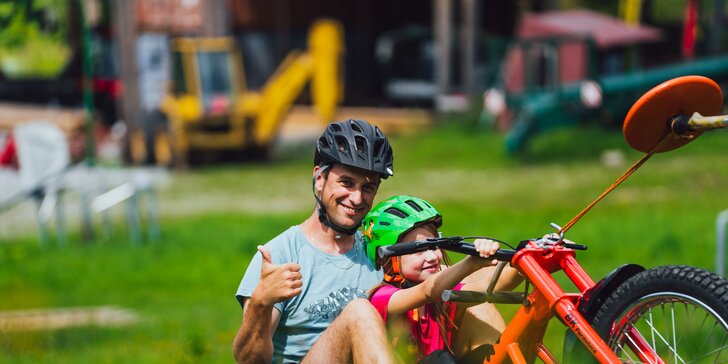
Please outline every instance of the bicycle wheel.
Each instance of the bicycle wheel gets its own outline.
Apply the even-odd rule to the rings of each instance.
[[[728,363],[728,282],[715,274],[698,268],[687,266],[663,266],[644,271],[630,278],[616,289],[600,308],[592,322],[593,326],[614,352],[626,363],[642,363],[639,351],[634,343],[641,340],[628,332],[638,331],[645,344],[650,345],[665,363]]]

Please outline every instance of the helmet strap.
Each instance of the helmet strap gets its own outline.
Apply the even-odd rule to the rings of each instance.
[[[403,276],[402,276],[400,271],[399,256],[395,256],[390,258],[391,266],[391,271],[389,272],[384,268],[384,281],[388,283],[399,284],[405,281]]]
[[[383,267],[384,272],[383,277],[384,282],[391,284],[396,285],[404,289],[414,287],[417,283],[412,282],[403,275],[401,271],[400,260],[400,256],[396,256],[390,258],[388,265],[389,269]]]
[[[317,209],[319,221],[325,226],[329,227],[337,233],[336,238],[340,238],[341,234],[345,235],[350,236],[355,234],[359,227],[360,226],[356,226],[352,228],[346,228],[338,225],[330,220],[326,209],[323,203],[320,199],[317,193],[315,186],[315,182],[318,177],[326,170],[332,165],[326,164],[319,168],[316,172],[313,177],[312,184],[312,188],[313,194],[317,203],[318,208]]]

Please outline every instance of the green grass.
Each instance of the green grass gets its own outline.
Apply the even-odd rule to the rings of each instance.
[[[309,215],[313,206],[310,187],[311,153],[307,150],[286,155],[271,163],[207,168],[174,174],[172,185],[162,192],[162,240],[133,247],[120,226],[114,239],[88,244],[75,235],[69,246],[40,248],[34,235],[0,243],[0,310],[115,305],[136,310],[143,319],[136,325],[115,328],[87,327],[40,332],[0,333],[0,361],[16,363],[90,363],[231,362],[230,344],[241,320],[241,311],[233,295],[256,246]],[[453,122],[417,135],[391,138],[396,153],[394,177],[382,183],[377,201],[398,193],[416,194],[433,202],[445,216],[444,233],[454,235],[487,234],[513,243],[550,232],[549,221],[563,224],[588,204],[641,155],[628,149],[617,132],[592,129],[574,129],[539,136],[524,155],[514,159],[503,154],[501,137]],[[728,144],[728,134],[708,134],[678,151],[657,155],[574,226],[567,238],[590,246],[588,251],[579,253],[578,259],[595,279],[621,264],[636,263],[648,266],[682,263],[713,269],[715,250],[714,224],[717,213],[728,207],[728,171],[722,147]],[[623,150],[627,163],[619,168],[607,168],[598,161],[603,149]],[[560,357],[564,327],[554,321],[545,341]]]

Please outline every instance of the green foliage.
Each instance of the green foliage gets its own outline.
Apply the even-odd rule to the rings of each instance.
[[[26,1],[0,3],[0,24],[4,25],[0,29],[0,66],[6,76],[12,78],[35,77],[47,78],[56,76],[63,70],[70,60],[71,56],[71,49],[69,45],[69,23],[68,14],[70,7],[69,0],[35,0],[30,2]]]
[[[34,235],[0,243],[0,310],[113,305],[135,310],[142,317],[138,324],[120,327],[81,327],[50,331],[0,334],[0,351],[5,363],[99,363],[136,362],[231,363],[230,345],[241,320],[241,310],[233,295],[256,247],[288,227],[303,220],[312,211],[310,151],[283,156],[269,164],[219,167],[175,173],[173,184],[162,192],[162,240],[133,247],[124,236],[122,225],[113,240],[85,244],[75,235],[68,247],[39,247]],[[454,120],[442,123],[431,131],[391,138],[395,151],[395,176],[382,184],[376,202],[395,194],[409,193],[431,201],[444,216],[443,232],[447,235],[488,235],[514,243],[551,232],[548,222],[566,223],[627,169],[641,154],[629,150],[616,131],[596,129],[577,129],[541,135],[523,157],[508,157],[502,152],[502,137]],[[715,246],[714,226],[716,214],[728,206],[725,190],[728,183],[724,146],[728,144],[728,134],[710,133],[674,152],[656,155],[574,226],[567,237],[590,247],[576,256],[595,280],[623,263],[637,263],[646,266],[681,263],[713,269]],[[564,326],[553,321],[546,335],[546,344],[560,357]],[[625,165],[607,168],[600,161],[602,149],[616,149],[625,153]],[[506,317],[512,314],[517,306],[502,307]]]

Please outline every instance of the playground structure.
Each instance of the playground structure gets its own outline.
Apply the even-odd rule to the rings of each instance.
[[[614,126],[625,116],[632,102],[652,87],[666,80],[684,75],[697,74],[712,78],[721,83],[728,79],[728,55],[717,55],[689,59],[669,64],[642,68],[643,58],[650,56],[647,46],[660,40],[663,36],[658,29],[645,26],[630,26],[615,18],[582,10],[550,12],[524,17],[518,39],[512,43],[495,83],[484,94],[481,122],[507,132],[505,147],[511,153],[525,149],[531,138],[552,129],[577,125],[583,120],[599,120]]]
[[[176,38],[172,45],[173,74],[171,87],[161,106],[168,119],[169,132],[158,135],[155,144],[157,157],[165,155],[164,150],[168,147],[175,165],[179,167],[186,166],[191,150],[245,150],[265,153],[275,139],[282,121],[308,81],[311,81],[311,97],[314,107],[322,122],[330,121],[343,97],[343,82],[341,66],[343,51],[342,25],[331,20],[318,20],[310,29],[308,40],[308,50],[304,52],[293,50],[285,59],[260,91],[247,90],[243,68],[243,57],[231,38]]]

